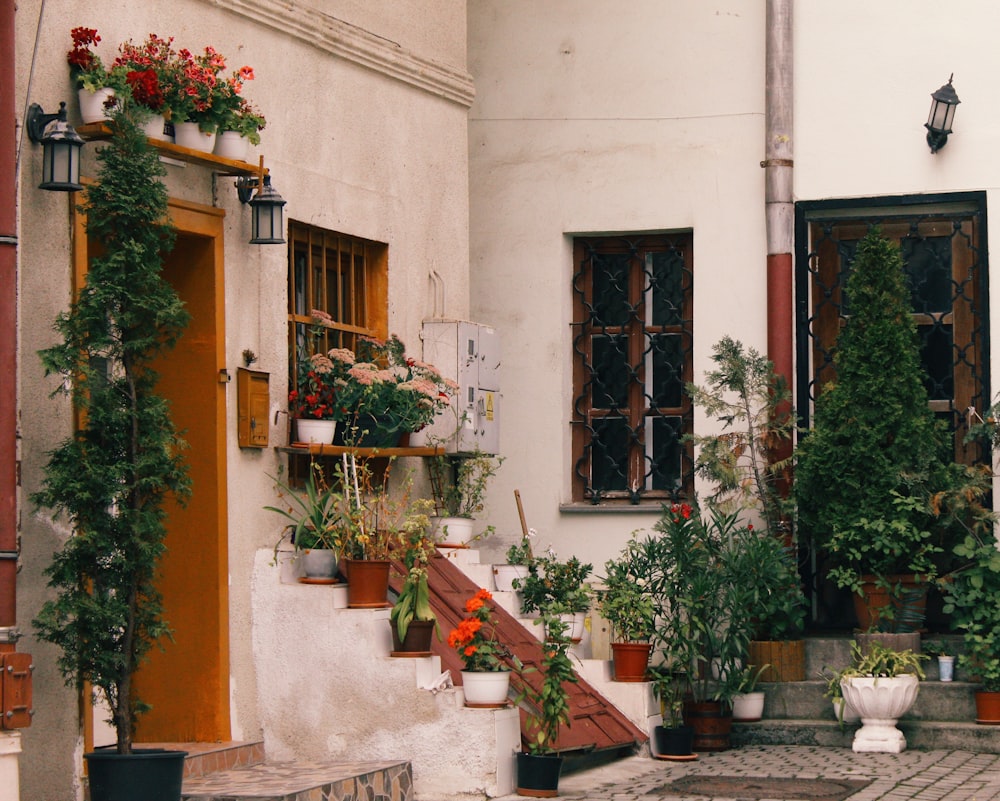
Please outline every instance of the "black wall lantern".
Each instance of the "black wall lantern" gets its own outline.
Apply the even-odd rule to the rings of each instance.
[[[250,244],[284,244],[283,207],[287,203],[270,184],[270,175],[263,175],[263,177],[240,177],[236,184],[239,198],[242,203],[249,203],[252,213]],[[251,197],[254,188],[258,189],[256,194]]]
[[[67,121],[66,102],[61,102],[59,112],[47,115],[38,104],[33,104],[29,107],[25,123],[30,140],[43,145],[43,160],[42,181],[38,188],[54,191],[77,191],[84,188],[80,183],[80,154],[84,141]]]
[[[927,142],[933,154],[945,146],[950,132],[957,105],[961,102],[952,86],[953,73],[947,83],[931,94],[932,103],[926,125],[927,131]]]

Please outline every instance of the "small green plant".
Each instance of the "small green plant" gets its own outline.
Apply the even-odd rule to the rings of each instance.
[[[564,562],[552,555],[536,558],[528,565],[529,573],[524,579],[514,579],[512,585],[521,593],[522,611],[526,615],[535,612],[557,614],[566,614],[588,611],[590,604],[590,591],[586,581],[593,569],[591,564],[582,562],[575,556]]]
[[[341,522],[343,494],[327,481],[322,466],[312,461],[302,491],[297,491],[280,478],[272,476],[280,498],[285,500],[286,506],[265,506],[264,509],[281,515],[289,521],[275,547],[275,556],[282,542],[288,538],[297,549],[326,548],[339,553],[343,545],[343,529]]]
[[[390,621],[396,628],[400,642],[405,640],[411,621],[434,621],[436,634],[440,640],[440,633],[436,616],[431,608],[428,578],[428,561],[433,555],[436,545],[435,539],[431,536],[428,512],[433,509],[433,504],[428,498],[415,501],[403,525],[403,563],[407,571],[398,597],[390,613]]]
[[[506,552],[506,564],[513,565],[527,566],[533,561],[534,557],[531,543],[531,539],[535,537],[537,533],[534,529],[528,529],[527,534],[523,534],[520,541],[511,545]]]
[[[921,679],[926,678],[921,664],[927,657],[923,654],[918,654],[908,649],[901,651],[894,650],[873,639],[864,651],[856,641],[851,646],[853,668],[857,671],[857,675],[879,678],[890,678],[905,674],[914,674]]]
[[[540,687],[536,692],[526,682],[520,700],[525,700],[529,709],[526,723],[525,749],[532,754],[544,754],[553,753],[561,725],[570,725],[570,710],[568,692],[565,685],[579,681],[568,655],[570,643],[566,630],[566,623],[554,614],[543,612],[534,624],[543,626],[546,633],[545,640],[541,645],[543,654],[539,670],[542,680]]]
[[[690,382],[685,389],[696,406],[700,406],[724,426],[721,434],[691,436],[698,449],[695,470],[714,484],[715,492],[705,500],[708,504],[723,505],[726,510],[757,509],[768,533],[778,538],[788,533],[787,517],[792,507],[784,494],[790,482],[791,464],[791,438],[796,426],[790,392],[784,379],[775,373],[772,363],[758,352],[727,336],[714,345],[712,358],[718,368],[706,374],[707,386],[702,388]]]
[[[663,725],[669,728],[675,728],[683,725],[683,717],[684,699],[690,683],[689,677],[686,671],[680,670],[669,663],[662,662],[649,667],[647,673],[651,680],[654,696],[660,703],[663,716]]]
[[[618,558],[606,561],[603,588],[596,592],[599,613],[613,628],[615,642],[637,643],[650,641],[656,630],[656,608],[650,588],[654,567],[652,560],[651,545],[649,539],[640,539],[634,533]]]
[[[473,518],[484,510],[486,494],[490,480],[495,477],[503,461],[503,457],[492,456],[481,452],[477,452],[468,457],[453,457],[446,455],[439,455],[426,460],[428,468],[436,514],[440,516]]]

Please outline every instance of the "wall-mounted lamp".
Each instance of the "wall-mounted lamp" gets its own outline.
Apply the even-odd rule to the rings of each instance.
[[[80,182],[80,154],[84,141],[67,121],[66,103],[61,101],[59,112],[47,115],[38,104],[33,104],[29,107],[25,123],[30,140],[43,145],[43,162],[42,181],[38,188],[54,191],[77,191],[83,188]]]
[[[952,86],[953,73],[949,79],[948,83],[942,86],[936,91],[931,94],[932,102],[927,123],[924,125],[927,129],[927,142],[933,154],[945,146],[950,132],[957,105],[961,102]]]
[[[283,233],[283,207],[287,203],[270,184],[270,175],[264,175],[260,177],[243,176],[237,179],[236,185],[239,199],[244,204],[249,203],[252,211],[252,223],[250,244],[285,244]],[[256,187],[256,195],[252,194]]]

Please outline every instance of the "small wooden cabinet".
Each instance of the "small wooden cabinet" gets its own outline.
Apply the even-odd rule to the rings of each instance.
[[[238,417],[238,443],[241,448],[263,448],[268,447],[270,406],[269,395],[269,373],[238,367],[237,374]]]

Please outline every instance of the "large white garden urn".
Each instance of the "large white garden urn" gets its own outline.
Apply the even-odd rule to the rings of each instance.
[[[852,748],[854,752],[901,753],[906,747],[905,735],[896,727],[897,720],[908,711],[915,701],[919,690],[919,681],[916,675],[905,674],[893,677],[847,677],[840,683],[844,698],[860,714],[862,725],[855,734]]]

